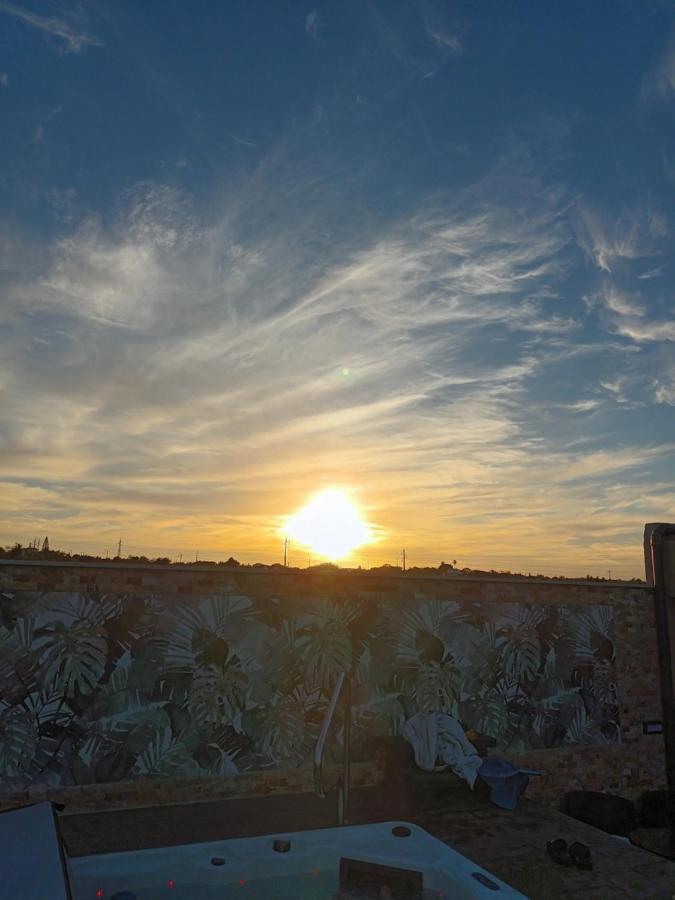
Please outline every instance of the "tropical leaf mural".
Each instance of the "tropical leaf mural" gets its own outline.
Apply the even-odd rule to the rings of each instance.
[[[457,717],[465,728],[493,736],[504,753],[574,744],[601,744],[621,739],[616,694],[614,621],[611,606],[581,607],[505,602],[480,603],[464,600],[304,597],[218,595],[201,597],[23,592],[2,597],[0,636],[0,777],[6,790],[22,790],[34,783],[81,784],[153,777],[204,775],[229,776],[241,771],[308,765],[337,674],[351,672],[353,700],[352,745],[356,759],[372,758],[378,736],[400,734],[406,718],[420,711],[444,711]],[[342,723],[338,720],[328,751],[330,759],[339,757]]]

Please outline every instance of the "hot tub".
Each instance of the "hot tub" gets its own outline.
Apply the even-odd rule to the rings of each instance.
[[[382,885],[390,889],[381,896],[455,900],[474,898],[524,898],[520,893],[414,824],[391,822],[229,840],[76,858],[71,860],[74,900],[133,900],[231,900],[331,900],[339,892],[341,879],[351,892],[348,896],[380,897]]]

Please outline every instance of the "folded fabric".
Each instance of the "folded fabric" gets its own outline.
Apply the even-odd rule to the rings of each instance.
[[[516,808],[518,797],[523,793],[529,782],[529,776],[543,775],[543,773],[535,770],[519,768],[501,757],[489,757],[483,760],[477,774],[491,787],[490,800],[500,807],[511,811]]]
[[[410,718],[403,727],[403,736],[413,747],[416,765],[426,771],[442,771],[450,767],[455,774],[464,779],[472,789],[476,780],[478,771],[483,761],[477,753],[475,748],[467,738],[459,722],[450,715],[439,713],[419,713]]]

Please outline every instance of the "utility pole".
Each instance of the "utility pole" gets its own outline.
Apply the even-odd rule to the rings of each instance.
[[[121,558],[122,544],[122,542],[121,537],[118,542],[117,555],[118,558]]]
[[[402,567],[404,574],[406,570],[406,552],[405,547],[402,551]]]
[[[287,567],[288,555],[288,548],[289,540],[287,536],[284,540],[284,559],[283,563],[284,567]]]
[[[196,550],[195,557],[195,562],[199,561],[198,560],[198,550]]]

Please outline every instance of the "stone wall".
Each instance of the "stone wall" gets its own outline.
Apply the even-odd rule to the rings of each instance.
[[[66,798],[80,807],[179,801],[201,796],[232,796],[308,789],[307,765],[335,675],[343,668],[353,669],[355,776],[361,785],[378,779],[377,737],[398,733],[405,718],[416,711],[437,709],[458,716],[465,726],[497,738],[500,753],[546,774],[532,783],[531,794],[555,799],[568,788],[613,790],[632,797],[665,784],[662,736],[642,734],[642,721],[661,718],[652,592],[636,585],[447,576],[424,577],[359,573],[244,570],[0,561],[1,612],[0,643],[0,769],[2,802],[8,806],[30,797]]]

